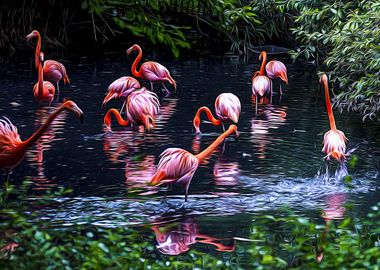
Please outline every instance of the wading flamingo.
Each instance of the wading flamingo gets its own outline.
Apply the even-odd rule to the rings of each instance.
[[[238,136],[236,125],[231,125],[226,132],[222,134],[207,148],[200,153],[196,155],[194,155],[187,151],[180,148],[169,148],[164,151],[160,156],[160,160],[156,171],[151,180],[151,185],[156,185],[165,183],[169,184],[174,183],[178,183],[183,185],[185,189],[185,202],[187,202],[188,191],[190,183],[196,170],[201,162],[205,160],[230,134],[234,133]]]
[[[69,77],[68,77],[65,66],[59,62],[54,60],[48,60],[44,62],[43,69],[44,76],[45,80],[52,81],[56,83],[57,87],[58,96],[59,94],[59,81],[63,80],[64,84],[70,83]],[[36,30],[33,30],[30,34],[25,37],[28,41],[34,38],[37,38],[37,43],[35,53],[35,63],[36,69],[38,69],[39,63],[39,56],[41,49],[41,37],[40,33]]]
[[[205,112],[209,121],[214,125],[222,125],[223,129],[223,133],[225,130],[224,122],[230,119],[233,123],[237,124],[238,122],[241,110],[241,104],[239,98],[235,95],[231,93],[221,93],[217,98],[215,102],[215,111],[218,118],[216,120],[209,108],[205,106],[200,108],[197,112],[193,120],[193,124],[196,133],[200,133],[200,125],[201,121],[200,117],[202,112]]]
[[[103,101],[103,106],[109,101],[114,98],[121,99],[123,100],[123,104],[119,114],[121,114],[126,105],[128,97],[131,93],[141,88],[140,84],[135,78],[128,76],[123,76],[111,83],[108,88],[108,92]]]
[[[166,81],[173,85],[175,91],[176,89],[176,81],[171,77],[170,73],[167,68],[160,64],[156,62],[149,61],[142,64],[139,71],[137,71],[137,67],[142,57],[142,48],[136,44],[132,46],[127,50],[128,55],[133,51],[138,51],[138,55],[134,61],[131,70],[133,76],[150,81],[151,87],[150,91],[153,91],[153,83],[161,82],[163,86],[167,93],[171,93],[170,92],[163,83]]]
[[[128,125],[138,126],[143,125],[148,131],[155,126],[155,119],[159,112],[160,103],[156,94],[150,91],[146,90],[146,88],[142,88],[141,90],[133,92],[129,95],[126,107],[127,119],[124,120],[121,115],[118,111],[114,109],[110,109],[106,114],[104,118],[104,123],[107,128],[111,129],[111,116],[114,115],[116,119],[121,126],[130,126]]]
[[[33,92],[34,96],[38,102],[48,102],[50,106],[51,104],[54,99],[55,92],[55,88],[53,84],[48,81],[44,81],[43,72],[42,67],[44,59],[44,55],[41,51],[40,53],[38,71],[38,82],[34,85]]]
[[[266,65],[265,69],[268,77],[272,80],[276,79],[274,78],[278,78],[280,79],[287,84],[288,84],[287,70],[285,65],[280,61],[276,60],[270,60]],[[282,91],[281,82],[280,85],[280,93],[282,96]],[[273,92],[272,86],[274,85],[271,82],[271,92]]]
[[[46,132],[50,125],[57,116],[64,111],[67,110],[72,111],[83,123],[83,117],[84,115],[81,109],[72,101],[67,101],[59,107],[55,112],[50,115],[45,124],[40,127],[31,137],[24,141],[21,140],[16,127],[14,126],[8,118],[0,119],[0,169],[5,169],[5,178],[8,183],[9,178],[9,174],[11,170],[15,167],[24,159],[26,151],[40,139],[42,135]]]
[[[267,55],[265,51],[262,51],[259,56],[259,60],[262,60],[260,71],[254,73],[254,75],[252,78],[252,93],[255,97],[255,112],[257,116],[258,97],[263,97],[270,92],[271,96],[272,95],[271,90],[271,83],[270,79],[266,76],[264,70],[265,68]]]
[[[346,159],[346,143],[347,139],[344,133],[336,128],[336,126],[329,94],[328,80],[326,74],[322,74],[320,81],[320,83],[324,85],[325,92],[326,104],[330,125],[330,130],[324,134],[323,147],[322,151],[326,154],[327,161],[332,157],[339,161],[342,161]]]

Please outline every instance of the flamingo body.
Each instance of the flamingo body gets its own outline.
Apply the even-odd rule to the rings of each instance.
[[[61,80],[63,80],[65,85],[66,84],[71,82],[70,81],[67,74],[65,66],[59,62],[54,60],[46,60],[43,67],[44,77],[46,80],[55,82],[58,85]]]
[[[279,78],[287,84],[288,84],[287,70],[285,65],[280,61],[275,60],[271,60],[266,64],[266,68],[265,66],[267,76],[271,79]]]
[[[132,51],[138,51],[138,55],[134,61],[132,67],[131,71],[134,76],[138,78],[146,79],[146,80],[150,81],[151,85],[151,91],[153,91],[153,83],[162,82],[168,82],[173,85],[173,86],[176,91],[176,81],[172,78],[170,73],[168,69],[162,65],[156,62],[149,61],[142,64],[139,71],[137,71],[137,67],[142,57],[142,50],[139,45],[135,44],[126,51],[129,55]],[[166,91],[169,92],[164,84],[163,85]]]
[[[135,125],[139,125],[141,124],[145,126],[149,130],[155,125],[154,122],[156,117],[159,112],[159,108],[160,104],[158,98],[156,94],[143,88],[144,89],[134,92],[129,96],[127,104],[127,116],[131,123]]]
[[[263,75],[259,75],[252,78],[252,94],[256,96],[262,97],[270,93],[270,88],[271,84],[270,80],[267,76]]]
[[[103,101],[103,105],[107,103],[109,101],[114,98],[123,99],[125,103],[126,102],[129,95],[136,90],[141,88],[140,84],[135,78],[128,76],[123,76],[111,83],[108,88],[108,92],[106,96]]]
[[[215,102],[215,110],[217,117],[223,121],[231,120],[235,123],[238,123],[239,118],[241,110],[241,104],[239,98],[235,95],[231,93],[221,93],[217,98]]]
[[[39,90],[39,84],[38,82],[34,85],[33,92],[35,99],[40,102],[46,102],[50,104],[51,104],[54,99],[55,92],[55,88],[53,84],[47,81],[43,81],[43,84],[42,91]]]

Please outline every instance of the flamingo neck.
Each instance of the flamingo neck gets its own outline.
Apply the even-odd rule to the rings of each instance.
[[[267,59],[267,55],[266,52],[262,52],[260,56],[262,56],[262,63],[260,69],[259,75],[263,76],[264,74],[265,67]]]
[[[54,120],[62,111],[67,110],[67,108],[63,106],[59,107],[54,113],[51,114],[47,120],[33,135],[23,142],[21,144],[21,149],[25,150],[32,146],[35,142],[39,140],[39,139],[46,131]]]
[[[200,153],[195,156],[198,160],[200,162],[201,162],[206,158],[212,154],[212,153],[225,139],[227,137],[231,134],[235,132],[236,132],[236,127],[235,125],[231,125],[227,131],[226,131],[222,134],[210,145],[204,150]]]
[[[199,108],[193,120],[193,125],[196,130],[196,132],[200,132],[200,124],[201,120],[200,117],[202,112],[205,112],[209,121],[211,121],[213,125],[221,125],[221,121],[215,118],[209,108],[205,106]]]
[[[41,50],[41,36],[39,32],[38,31],[37,38],[37,43],[35,53],[35,65],[37,69],[38,69],[40,61],[39,55]]]
[[[142,76],[141,67],[139,71],[137,71],[137,66],[139,63],[142,57],[142,50],[139,46],[137,49],[138,50],[138,54],[133,63],[131,70],[132,73],[135,77],[142,78]]]
[[[323,81],[325,92],[326,105],[329,119],[330,124],[330,128],[333,130],[336,130],[336,125],[334,117],[331,103],[329,93],[329,89],[327,79],[323,78]]]
[[[38,96],[41,97],[43,96],[43,70],[42,63],[43,62],[39,61],[38,72]]]
[[[131,123],[130,122],[129,120],[124,120],[120,114],[116,109],[110,109],[106,114],[104,118],[104,124],[108,127],[110,127],[111,123],[112,114],[114,116],[119,124],[119,125],[123,126],[127,126]]]

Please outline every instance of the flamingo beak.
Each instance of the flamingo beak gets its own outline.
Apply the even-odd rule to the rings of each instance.
[[[80,114],[79,119],[81,124],[83,124],[84,120],[84,114],[82,114],[84,113]]]
[[[29,41],[36,36],[35,35],[33,32],[31,33],[26,36],[26,40]]]

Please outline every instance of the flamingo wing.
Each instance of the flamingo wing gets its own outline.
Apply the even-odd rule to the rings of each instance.
[[[239,98],[235,95],[231,93],[221,93],[217,98],[215,104],[215,111],[218,118],[223,120],[224,121],[228,120],[229,119],[236,123],[238,122],[241,110],[241,104]]]
[[[47,80],[57,82],[59,81],[66,76],[67,76],[66,70],[64,66],[64,65],[57,61],[53,60],[46,60],[44,63],[43,69],[44,73],[44,79]]]
[[[160,64],[156,62],[149,61],[142,64],[141,69],[143,73],[144,78],[148,80],[153,82],[158,81],[168,80],[169,76],[170,78],[170,73],[167,68]]]
[[[5,154],[10,150],[12,149],[20,143],[22,142],[20,138],[20,136],[17,129],[8,118],[4,117],[3,119],[0,119],[0,157]]]

